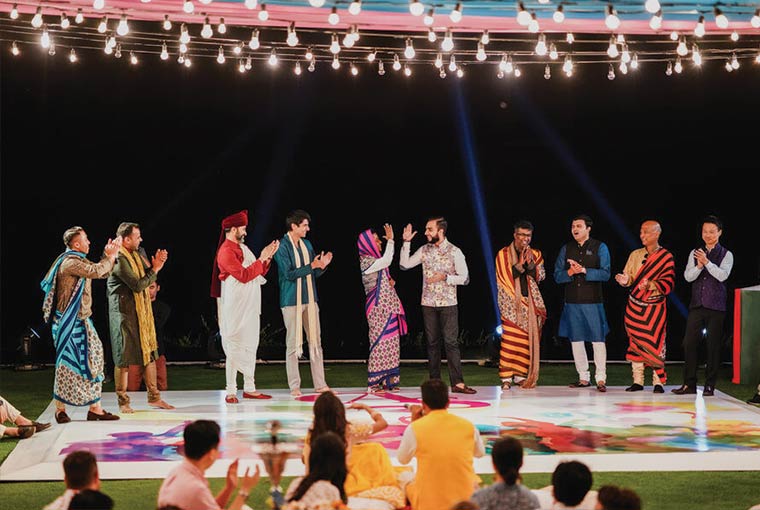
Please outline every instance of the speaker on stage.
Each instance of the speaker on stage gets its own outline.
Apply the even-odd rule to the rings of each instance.
[[[43,328],[28,326],[20,338],[17,357],[14,366],[15,371],[24,371],[39,370],[44,368],[44,364],[39,361],[39,356],[42,350],[40,343],[42,337],[44,333]]]

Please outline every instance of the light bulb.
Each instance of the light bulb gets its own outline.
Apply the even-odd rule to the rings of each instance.
[[[357,76],[358,74],[358,68],[352,63],[350,67],[350,72],[353,76]]]
[[[245,65],[242,59],[240,59],[238,63],[238,70],[241,74],[245,73],[246,70]]]
[[[188,57],[187,56],[184,60],[184,63],[185,67],[190,68],[192,64],[192,63],[191,59]]]
[[[121,44],[117,44],[114,50],[114,56],[117,58],[121,58],[122,54],[121,49]]]
[[[338,55],[335,55],[334,57],[331,65],[334,70],[335,70],[339,69],[340,65],[339,58],[338,60]]]
[[[649,13],[653,14],[657,12],[661,9],[661,6],[659,0],[646,0],[645,4],[645,8]]]
[[[547,53],[546,38],[545,34],[540,34],[536,45],[534,50],[536,55],[541,56],[545,56]]]
[[[435,60],[434,64],[436,68],[442,68],[443,66],[442,54],[440,53],[438,53]]]
[[[107,18],[104,16],[101,20],[97,28],[97,31],[102,34],[106,32],[107,30]]]
[[[447,30],[445,34],[444,38],[441,44],[441,49],[446,52],[450,52],[453,50],[454,46],[453,38],[450,30]]]
[[[177,62],[180,64],[184,64],[185,58],[184,54],[182,54],[180,53],[177,59]]]
[[[686,56],[688,53],[688,49],[686,43],[685,38],[681,38],[681,39],[678,44],[677,47],[676,51],[679,56]]]
[[[498,79],[503,79],[504,77],[504,72],[500,70],[498,70],[496,75]]]
[[[48,52],[48,53],[50,56],[54,56],[56,53],[56,48],[54,43],[52,41],[51,43]]]
[[[488,58],[487,57],[484,46],[482,42],[478,42],[478,47],[476,55],[476,59],[481,62],[486,60]]]
[[[325,3],[325,0],[309,0],[310,5],[317,8],[321,8]]]
[[[294,70],[294,74],[298,76],[300,76],[302,73],[300,62],[296,62],[295,65]]]
[[[412,75],[412,71],[410,67],[406,64],[404,66],[404,74],[406,77],[410,77]]]
[[[728,19],[725,14],[722,13],[721,9],[715,6],[714,10],[715,18],[715,22],[718,28],[724,29],[728,28],[729,23]]]
[[[698,22],[695,27],[694,32],[695,36],[702,38],[705,34],[705,29],[704,16],[700,16]]]
[[[258,15],[258,19],[261,21],[266,21],[269,19],[269,15],[266,4],[261,4],[260,11],[259,9]]]
[[[348,11],[351,15],[357,15],[361,13],[361,0],[355,0],[351,2],[349,6]]]
[[[137,65],[138,63],[138,59],[134,52],[130,51],[130,61],[132,65]]]
[[[340,44],[339,43],[337,34],[333,34],[330,48],[330,52],[337,55],[341,50]]]
[[[240,55],[242,52],[243,48],[243,44],[242,42],[233,47],[233,54],[236,55]]]
[[[297,45],[299,41],[295,28],[295,24],[296,23],[292,22],[288,30],[288,35],[286,40],[287,46],[293,47]]]
[[[431,42],[436,42],[437,39],[437,35],[433,29],[434,28],[429,28],[428,33],[428,40]]]
[[[738,70],[740,66],[737,56],[735,53],[732,53],[731,60],[731,65],[734,70]]]
[[[217,59],[216,59],[219,64],[224,64],[226,60],[224,53],[223,47],[219,45],[218,52]]]
[[[631,61],[631,57],[627,44],[624,44],[622,49],[621,56],[621,62],[627,64]]]
[[[652,17],[650,20],[649,24],[651,29],[656,30],[660,30],[662,26],[662,20],[663,20],[661,11],[657,11]]]
[[[434,8],[430,8],[425,16],[424,15],[423,21],[424,25],[428,26],[432,26],[434,22]]]
[[[408,59],[412,59],[414,58],[416,54],[411,38],[407,38],[406,43],[405,51],[404,52],[404,56]]]
[[[624,34],[621,33],[616,36],[616,40],[617,44],[621,45],[625,43],[625,38]]]
[[[18,9],[16,4],[13,4],[12,8],[10,12],[10,18],[14,20],[18,19],[19,15]]]
[[[248,45],[251,50],[256,50],[260,47],[259,34],[259,30],[255,28],[252,32],[251,38]]]
[[[252,58],[253,57],[249,56],[246,58],[245,65],[245,69],[248,71],[252,69]]]
[[[194,5],[192,1],[190,0],[185,0],[183,4],[183,11],[188,14],[193,13],[194,11]]]
[[[545,66],[544,75],[544,79],[549,80],[551,77],[551,70],[549,65],[548,64]]]
[[[179,51],[183,53],[186,53],[188,50],[188,46],[184,43],[180,43],[179,46]]]
[[[31,21],[31,23],[32,27],[36,28],[40,28],[41,27],[43,23],[43,19],[41,11],[41,7],[37,7],[36,12]]]
[[[51,43],[51,39],[49,34],[48,32],[47,25],[44,25],[42,33],[40,39],[40,43],[42,47],[42,48],[47,49],[49,48]]]
[[[378,74],[381,76],[385,74],[385,70],[384,65],[382,61],[379,61],[378,66]]]
[[[311,61],[307,69],[308,69],[309,72],[313,73],[315,70],[315,65],[316,59],[312,60]]]
[[[343,46],[347,48],[350,48],[354,46],[354,40],[350,33],[346,33],[342,41]]]
[[[414,16],[419,16],[423,14],[424,10],[424,5],[418,0],[410,0],[409,5],[409,9],[410,13]]]
[[[17,56],[20,54],[20,50],[16,41],[13,41],[11,48],[11,51],[12,55]]]
[[[61,18],[60,25],[62,29],[68,29],[70,26],[70,21],[66,15],[65,13],[61,13]]]
[[[569,44],[573,44],[574,42],[574,37],[572,33],[567,33],[566,36],[566,42]]]
[[[171,30],[172,26],[172,24],[169,18],[169,16],[167,13],[165,16],[164,14],[163,29],[166,30]]]
[[[733,70],[733,68],[730,61],[727,59],[725,64],[725,68],[728,72],[732,72]]]
[[[122,14],[122,15],[117,27],[117,34],[121,36],[126,36],[129,32],[129,27],[127,22],[127,18],[125,14]]]
[[[78,8],[77,13],[75,17],[75,21],[77,24],[81,24],[84,20],[84,18],[83,13],[81,8]]]
[[[531,19],[528,25],[528,28],[529,32],[533,33],[537,33],[539,30],[539,23],[537,19],[537,17],[535,13],[531,13]]]
[[[531,20],[530,14],[526,10],[521,0],[518,4],[516,19],[519,25],[527,27]]]
[[[563,66],[563,71],[568,74],[572,73],[573,65],[571,56],[568,53],[565,58]]]
[[[105,1],[103,0],[94,0],[93,3],[93,8],[97,10],[99,10],[103,9],[105,5]]]
[[[754,28],[760,28],[760,8],[758,8],[755,12],[750,21],[751,26]]]
[[[252,10],[256,8],[258,4],[257,0],[245,0],[244,4],[247,9]]]
[[[451,72],[452,72],[456,71],[457,67],[456,60],[454,55],[452,55],[450,59],[450,62],[448,67]]]
[[[669,36],[672,41],[678,41],[680,37],[679,33],[676,31],[672,31]]]
[[[619,66],[619,68],[622,74],[626,75],[628,72],[628,66],[626,62],[621,62]]]
[[[739,35],[737,31],[733,31],[730,37],[733,42],[737,42],[739,39]]]
[[[185,44],[189,44],[189,43],[191,39],[189,33],[183,22],[182,26],[184,27],[184,30],[181,30],[181,34],[179,39],[180,43]]]
[[[369,53],[368,52],[367,58],[368,62],[373,63],[376,58],[377,53],[376,50],[374,50]]]
[[[160,56],[161,59],[163,60],[167,60],[169,57],[167,46],[165,41],[162,45],[162,50]]]
[[[634,53],[630,64],[631,69],[636,70],[640,67],[639,66],[638,57],[636,53]]]
[[[217,31],[221,34],[225,34],[227,30],[227,28],[223,17],[222,17],[217,27]]]
[[[682,73],[683,69],[682,61],[681,61],[680,57],[676,59],[676,62],[673,69],[674,69],[675,72],[679,74]]]
[[[462,68],[458,68],[456,72],[456,74],[458,78],[462,78],[464,76],[464,72],[463,72]]]
[[[332,25],[336,25],[340,22],[340,18],[337,12],[337,8],[336,7],[332,7],[331,13],[328,17],[328,23]]]
[[[76,63],[78,60],[78,58],[74,49],[73,47],[70,51],[69,56],[69,61],[72,63]]]
[[[394,59],[393,66],[392,66],[394,71],[399,71],[401,68],[401,66],[399,58],[397,54],[394,54]]]
[[[610,41],[607,51],[608,56],[613,59],[618,57],[619,53],[616,42],[615,42],[614,38],[611,38]]]
[[[695,43],[692,47],[692,59],[695,65],[697,66],[701,66],[702,62],[702,58],[697,45]]]
[[[489,44],[490,40],[490,36],[489,35],[488,30],[484,30],[481,36],[481,37],[480,41],[485,45]]]
[[[555,44],[551,43],[550,45],[549,54],[550,59],[555,60],[558,58],[558,51]]]
[[[620,25],[620,20],[617,15],[617,11],[613,8],[612,4],[608,4],[606,8],[606,14],[605,23],[607,27],[611,30],[616,30]]]
[[[610,64],[608,70],[607,78],[611,81],[615,79],[615,73],[612,64]]]
[[[563,7],[562,5],[558,5],[558,6],[554,13],[553,14],[553,19],[555,23],[563,23],[565,19],[565,16],[563,11]]]
[[[273,67],[274,67],[278,65],[278,59],[276,54],[276,50],[274,47],[271,51],[268,61],[268,64]]]
[[[104,49],[104,53],[108,55],[110,55],[113,53],[113,49],[109,43],[107,38],[106,43]]]
[[[462,6],[461,2],[457,2],[457,3],[455,7],[451,12],[449,16],[452,22],[457,23],[461,21],[462,19]]]
[[[442,79],[444,79],[446,78],[446,74],[444,69],[442,68],[441,68],[439,73],[439,77]]]

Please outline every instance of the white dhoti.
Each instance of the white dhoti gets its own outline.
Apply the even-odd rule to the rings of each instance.
[[[260,335],[261,293],[261,286],[267,282],[261,275],[249,282],[242,283],[229,275],[221,284],[221,297],[217,299],[219,321],[222,346],[226,356],[226,395],[235,395],[237,391],[237,373],[242,372],[244,380],[243,391],[249,393],[256,392],[255,381],[255,364]],[[244,254],[243,267],[248,267],[256,261],[256,257],[246,245],[241,245]]]

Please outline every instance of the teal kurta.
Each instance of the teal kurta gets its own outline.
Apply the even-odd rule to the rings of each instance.
[[[130,365],[143,365],[143,360],[134,292],[141,292],[157,279],[156,273],[143,261],[145,276],[141,278],[133,271],[126,257],[120,252],[113,270],[107,281],[107,288],[109,312],[109,322],[112,351],[114,362],[117,367],[126,367]],[[156,350],[151,355],[151,361],[158,359],[158,354]]]

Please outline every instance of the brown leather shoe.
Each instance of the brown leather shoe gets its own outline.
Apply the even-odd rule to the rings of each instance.
[[[591,386],[590,382],[586,381],[578,381],[568,385],[568,387],[573,388],[587,388]]]
[[[694,394],[698,393],[697,392],[696,387],[689,386],[685,384],[677,388],[672,389],[671,392],[677,395]]]
[[[597,390],[600,392],[607,392],[607,388],[605,382],[598,382],[597,385]]]
[[[702,392],[703,397],[706,396],[714,396],[714,386],[710,385],[705,385],[703,389],[703,394]]]
[[[98,414],[91,411],[88,411],[87,417],[87,421],[112,421],[121,419],[118,415],[115,415],[104,410],[102,414]]]
[[[30,437],[34,435],[35,431],[35,427],[32,425],[23,425],[17,427],[18,431],[18,439],[25,439]]]
[[[451,388],[451,392],[454,393],[474,394],[478,392],[474,389],[465,385],[460,387],[455,385]]]
[[[35,429],[35,432],[40,432],[47,429],[51,427],[51,423],[42,423],[34,421],[32,423]]]
[[[60,411],[55,413],[55,419],[58,424],[63,424],[71,422],[70,418],[65,411]]]

